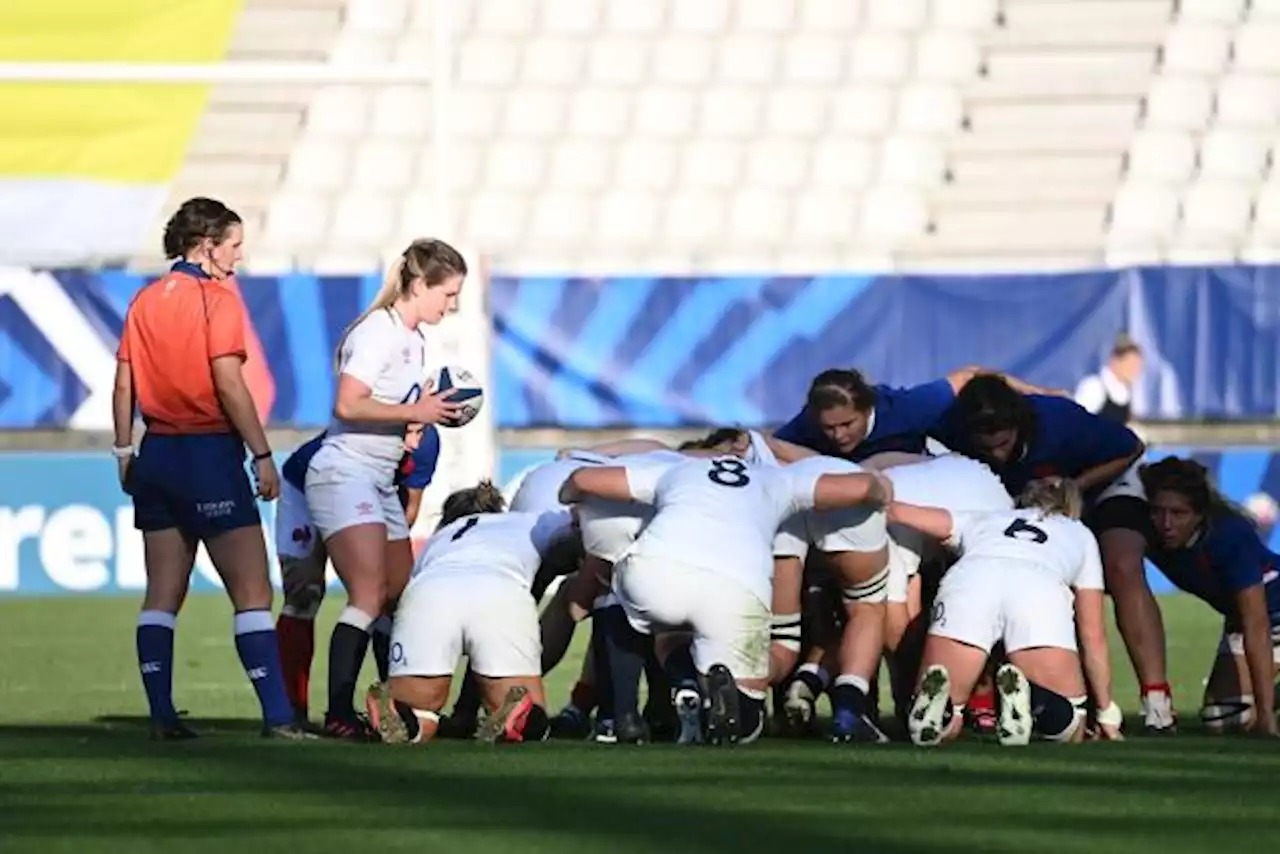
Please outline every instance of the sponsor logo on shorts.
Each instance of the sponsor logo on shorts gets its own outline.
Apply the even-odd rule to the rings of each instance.
[[[936,600],[932,609],[931,619],[932,623],[938,626],[944,626],[946,621],[945,618],[945,609],[943,601]]]
[[[364,516],[372,515],[374,511],[374,507],[372,503],[368,502],[362,502],[357,504],[355,509],[359,515]]]
[[[291,537],[292,542],[299,544],[309,544],[313,535],[310,526],[302,526],[293,529]]]
[[[196,507],[197,511],[206,518],[219,518],[228,516],[232,514],[237,506],[237,502],[233,500],[220,500],[222,501],[202,502],[197,502]]]

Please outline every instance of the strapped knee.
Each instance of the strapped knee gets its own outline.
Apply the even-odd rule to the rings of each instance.
[[[862,582],[845,586],[842,591],[845,604],[857,603],[874,604],[884,603],[887,599],[889,570],[887,566],[882,570],[875,574],[872,578]]]
[[[789,651],[798,653],[801,648],[802,626],[802,619],[800,613],[792,614],[775,614],[771,616],[771,640]]]
[[[1238,697],[1220,698],[1216,702],[1204,704],[1200,713],[1202,721],[1207,731],[1214,734],[1219,734],[1247,729],[1255,720],[1253,695],[1243,695]]]

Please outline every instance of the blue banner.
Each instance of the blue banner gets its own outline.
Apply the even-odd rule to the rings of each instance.
[[[813,375],[829,367],[858,367],[876,382],[907,386],[937,378],[961,366],[979,365],[1005,371],[1040,385],[1068,389],[1103,365],[1117,333],[1129,332],[1146,352],[1146,371],[1133,396],[1136,413],[1152,419],[1271,417],[1280,412],[1280,267],[1146,268],[1053,275],[947,276],[862,276],[594,279],[496,276],[491,281],[497,416],[500,427],[562,426],[568,428],[734,424],[752,426],[781,424],[796,414]]]

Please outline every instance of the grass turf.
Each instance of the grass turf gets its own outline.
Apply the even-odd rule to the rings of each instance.
[[[1221,625],[1208,609],[1181,596],[1162,599],[1170,641],[1171,674],[1186,730],[1176,739],[1131,738],[1129,742],[1065,748],[1043,744],[1016,751],[969,742],[925,753],[905,745],[860,748],[773,740],[734,750],[612,747],[562,743],[504,748],[441,741],[424,749],[340,744],[264,742],[257,737],[256,704],[230,642],[230,606],[211,595],[189,600],[178,626],[176,696],[205,737],[195,742],[159,745],[146,741],[143,698],[132,651],[136,602],[105,598],[0,600],[0,849],[7,852],[346,851],[365,846],[381,851],[556,852],[862,851],[892,854],[944,851],[1007,852],[1263,851],[1280,835],[1274,781],[1280,778],[1280,743],[1197,735],[1192,719]],[[1137,699],[1127,660],[1115,649],[1117,696],[1131,710]],[[564,700],[578,661],[573,656],[548,681],[553,705]],[[322,683],[328,623],[321,622],[314,677]]]

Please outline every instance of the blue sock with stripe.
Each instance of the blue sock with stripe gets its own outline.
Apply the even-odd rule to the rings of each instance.
[[[159,610],[143,610],[138,616],[136,632],[136,648],[139,668],[148,702],[151,721],[161,724],[172,724],[179,718],[172,702],[172,671],[174,652],[174,631],[176,623],[176,615]]]
[[[283,677],[273,619],[270,610],[252,610],[236,613],[234,620],[235,644],[242,664],[257,694],[262,710],[264,725],[277,726],[293,722],[293,708],[288,697]]]

